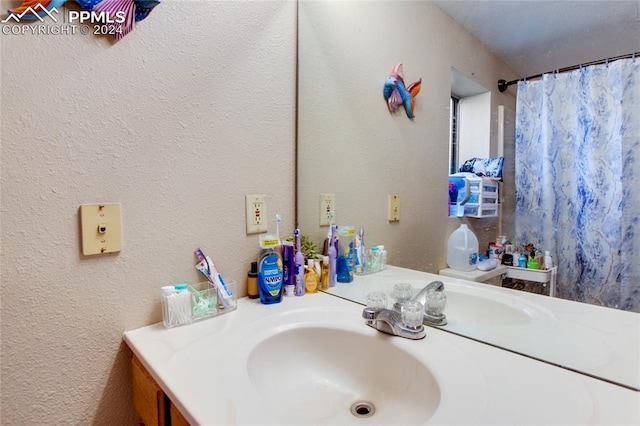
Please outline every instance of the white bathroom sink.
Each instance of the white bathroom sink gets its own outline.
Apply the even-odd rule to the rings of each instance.
[[[320,293],[303,297],[287,298],[279,304],[266,306],[247,298],[238,299],[238,310],[210,320],[166,330],[161,323],[125,333],[125,340],[178,410],[192,425],[317,425],[514,424],[638,424],[637,393],[585,377],[430,327],[424,340],[411,340],[385,334],[367,326],[361,316],[362,306]],[[357,414],[366,413],[372,406],[377,411],[368,418]],[[350,409],[356,402],[356,415]]]
[[[521,293],[487,285],[467,284],[460,280],[450,285],[452,279],[394,267],[390,267],[382,273],[356,277],[359,285],[337,286],[328,292],[338,296],[364,304],[368,292],[379,291],[386,293],[393,304],[393,285],[400,282],[409,284],[414,288],[414,296],[431,281],[438,280],[445,282],[444,289],[447,299],[445,311],[448,323],[446,329],[455,332],[482,330],[487,333],[495,333],[497,328],[502,328],[504,332],[510,333],[510,329],[520,329],[524,326],[535,326],[537,330],[548,329],[556,319],[550,310],[541,305],[521,297]]]
[[[434,414],[440,403],[441,395],[438,383],[428,368],[411,354],[389,343],[389,338],[376,334],[372,336],[338,328],[318,326],[312,327],[303,326],[272,335],[252,349],[247,362],[248,375],[252,385],[269,408],[273,407],[274,414],[286,421],[308,424],[344,424],[361,418],[372,424],[415,424],[425,422]]]
[[[194,423],[284,425],[407,424],[469,423],[483,411],[486,400],[486,381],[481,368],[465,351],[450,343],[446,334],[429,328],[426,339],[411,340],[385,334],[366,325],[362,315],[362,307],[328,295],[319,294],[295,299],[296,304],[308,305],[302,309],[286,309],[287,299],[281,304],[268,306],[242,301],[252,307],[239,314],[216,318],[217,337],[213,339],[205,335],[171,350],[172,354],[166,361],[167,369],[181,372],[172,376],[166,387],[185,389],[189,396],[176,402],[182,412],[193,419]],[[223,395],[214,398],[205,390],[213,384],[224,389]],[[195,332],[207,326],[199,323],[187,327]],[[196,411],[206,406],[201,418]],[[185,330],[175,329],[176,335]],[[462,400],[465,410],[459,409]]]
[[[445,311],[450,323],[469,324],[476,326],[490,326],[513,327],[527,325],[535,321],[550,320],[554,316],[547,308],[535,305],[516,296],[506,296],[497,292],[487,293],[490,289],[482,293],[473,287],[458,286],[454,287],[445,287],[445,293],[447,297],[447,305]]]

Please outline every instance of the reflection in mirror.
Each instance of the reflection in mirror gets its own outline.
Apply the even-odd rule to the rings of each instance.
[[[447,267],[446,250],[448,236],[464,222],[475,233],[483,250],[500,235],[515,238],[515,148],[516,88],[500,93],[494,83],[500,79],[512,80],[519,77],[496,56],[431,2],[316,2],[300,1],[299,5],[298,82],[297,220],[299,228],[321,248],[328,229],[320,224],[323,213],[320,194],[335,194],[335,220],[337,224],[364,227],[367,246],[384,244],[388,254],[388,263],[421,274],[438,272]],[[451,82],[454,72],[489,90],[476,96],[483,100],[486,127],[475,130],[482,141],[482,157],[505,157],[497,216],[483,219],[448,217],[448,199],[444,192],[451,171],[450,134],[451,95],[455,93]],[[391,69],[399,62],[403,63],[407,82],[422,78],[422,90],[415,100],[415,119],[409,120],[403,110],[390,112],[382,95],[383,84]],[[492,334],[492,328],[479,329],[458,323],[461,334],[521,353],[534,352],[536,358],[553,362],[553,356],[545,351],[549,346],[542,341],[521,339],[521,335]],[[589,352],[600,353],[602,341],[590,341],[578,333],[564,340],[574,343],[558,364],[594,375],[599,374],[570,354]],[[629,316],[629,325],[620,332],[628,334],[630,362],[638,372],[638,321]],[[380,280],[380,285],[393,285],[395,275],[385,271],[366,277],[357,277],[352,288],[357,290],[363,279]],[[388,221],[389,195],[396,195],[401,207],[398,221]],[[455,296],[450,298],[448,309],[473,299]],[[342,295],[362,303],[365,295]],[[559,341],[562,336],[549,334],[550,341]],[[464,161],[466,154],[458,153],[458,161]],[[422,284],[427,275],[418,278]]]
[[[318,224],[321,212],[320,193],[335,194],[335,223],[365,228],[365,240],[369,246],[384,244],[387,251],[389,264],[436,273],[446,266],[446,241],[450,233],[458,227],[460,219],[448,219],[448,198],[444,190],[448,187],[449,163],[449,104],[452,92],[450,84],[452,67],[484,87],[494,88],[496,79],[515,74],[476,39],[462,29],[430,2],[301,2],[299,7],[298,160],[297,203],[299,227],[320,246],[327,234],[327,227]],[[409,120],[403,109],[389,112],[382,92],[384,82],[395,65],[403,62],[406,81],[422,80],[422,90],[415,100],[415,119]],[[515,110],[515,98],[511,92],[499,93],[496,88],[489,93],[490,107],[485,109],[485,154],[498,156],[498,104]],[[513,230],[501,229],[501,218],[495,217],[481,220],[463,219],[483,242],[495,241],[496,235],[511,234]],[[399,221],[388,221],[388,195],[396,195],[401,206]],[[399,18],[403,26],[389,25],[389,16]]]
[[[451,113],[450,124],[450,173],[456,173],[465,161],[475,157],[482,158],[490,157],[491,92],[481,85],[455,68],[451,68],[451,96],[450,109]]]
[[[389,306],[393,306],[398,299],[393,285],[400,283],[412,285],[414,298],[423,289],[436,280],[444,283],[443,293],[448,297],[445,308],[446,324],[437,328],[560,366],[614,383],[635,390],[640,390],[640,343],[639,338],[640,316],[634,313],[572,302],[522,291],[515,291],[495,286],[468,282],[449,277],[390,266],[381,273],[357,277],[353,283],[330,289],[330,293],[365,305],[367,296],[374,291],[386,295]]]

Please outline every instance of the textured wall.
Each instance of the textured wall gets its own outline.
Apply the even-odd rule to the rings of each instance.
[[[385,244],[391,264],[435,273],[446,266],[446,246],[449,235],[463,222],[468,223],[478,237],[482,249],[500,233],[499,219],[460,219],[447,217],[447,203],[450,79],[452,66],[491,91],[491,155],[497,154],[498,105],[515,106],[515,90],[499,94],[495,83],[501,78],[515,79],[513,72],[476,39],[430,2],[304,2],[300,4],[299,65],[299,148],[298,213],[301,229],[321,240],[327,234],[327,227],[319,228],[319,192],[336,193],[336,221],[340,224],[351,224],[365,227],[368,245]],[[410,121],[402,109],[390,115],[382,95],[383,83],[397,62],[403,62],[406,84],[422,79],[422,90],[416,98],[415,119]],[[390,193],[400,195],[401,220],[395,223],[387,221],[387,197]]]
[[[294,202],[295,70],[295,2],[230,2],[165,0],[122,41],[88,35],[1,35],[2,192],[1,207],[2,274],[1,312],[2,352],[2,424],[135,424],[131,402],[128,349],[121,342],[122,331],[160,321],[159,287],[170,283],[199,281],[192,252],[198,245],[211,255],[223,274],[239,281],[244,295],[247,267],[257,254],[257,236],[245,236],[244,193],[266,193],[269,212],[283,214],[285,231],[293,228]],[[78,217],[79,204],[116,201],[123,204],[123,250],[119,254],[94,257],[81,256]]]

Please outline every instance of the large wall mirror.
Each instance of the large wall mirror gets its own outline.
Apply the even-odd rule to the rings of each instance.
[[[390,265],[436,274],[446,266],[446,243],[450,234],[464,222],[472,229],[482,244],[493,240],[499,235],[513,236],[514,208],[513,148],[514,144],[515,89],[500,93],[495,83],[500,79],[512,80],[519,77],[487,48],[461,27],[432,2],[362,1],[299,1],[298,17],[297,223],[302,232],[321,247],[329,227],[319,225],[322,214],[321,194],[335,194],[335,223],[364,228],[367,245],[385,244]],[[450,105],[454,75],[462,76],[489,90],[483,95],[487,106],[484,118],[487,156],[505,156],[499,217],[481,219],[449,218],[446,189],[450,170]],[[413,121],[400,109],[391,113],[386,106],[382,91],[384,81],[397,63],[403,63],[405,82],[422,79],[422,89],[416,99]],[[633,319],[629,328],[631,362],[639,357],[637,320]],[[388,198],[390,194],[400,199],[400,221],[388,221]],[[481,340],[518,352],[518,340],[494,342],[484,335]],[[577,351],[589,350],[589,343],[575,337]],[[578,364],[565,366],[590,374]],[[622,385],[634,387],[635,379]],[[473,331],[464,331],[473,339]]]

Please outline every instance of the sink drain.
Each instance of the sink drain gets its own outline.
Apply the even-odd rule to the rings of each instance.
[[[351,409],[351,413],[356,417],[360,418],[364,418],[371,417],[375,412],[375,406],[371,403],[367,401],[357,401],[352,404]]]

